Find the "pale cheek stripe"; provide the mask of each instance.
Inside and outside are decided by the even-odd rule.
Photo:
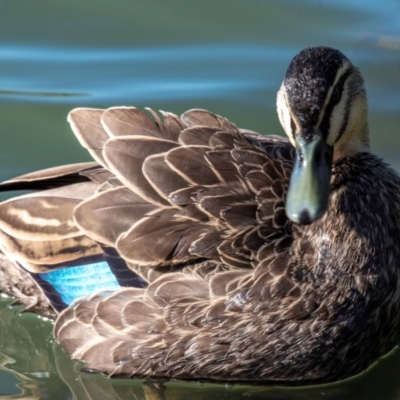
[[[280,122],[284,130],[291,141],[293,142],[293,137],[295,130],[295,125],[293,120],[290,114],[285,98],[281,88],[279,92],[278,91],[277,104],[278,114]]]

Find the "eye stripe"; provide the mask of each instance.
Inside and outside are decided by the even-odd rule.
[[[290,117],[290,126],[292,134],[293,135],[295,135],[296,131],[296,126],[294,121],[292,117]]]
[[[350,114],[350,107],[351,99],[352,98],[348,97],[345,107],[345,112],[342,125],[341,126],[339,133],[336,139],[336,142],[340,139],[343,134],[344,133],[347,126]]]
[[[332,113],[333,109],[340,101],[342,97],[343,93],[344,84],[346,80],[352,73],[352,68],[349,68],[340,78],[334,88],[332,92],[331,98],[325,109],[325,112],[320,125],[320,129],[324,138],[327,139],[330,129],[330,117]],[[333,95],[335,91],[338,91],[339,97]],[[346,117],[348,117],[348,112],[346,112]],[[344,122],[347,124],[347,121]],[[346,108],[347,110],[347,103]]]

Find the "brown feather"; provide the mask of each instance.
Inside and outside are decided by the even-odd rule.
[[[75,208],[74,213],[75,222],[81,230],[97,241],[114,247],[120,235],[128,231],[134,223],[142,218],[147,214],[156,209],[156,206],[147,202],[133,192],[123,186],[119,188],[111,189],[95,195]]]
[[[204,126],[209,128],[213,128],[231,133],[232,132],[239,132],[236,126],[225,118],[209,112],[209,111],[197,109],[193,109],[185,112],[181,117],[182,121],[189,127],[196,126]]]
[[[147,157],[154,154],[163,153],[168,150],[177,146],[174,142],[155,138],[138,136],[139,137],[128,137],[124,136],[109,140],[105,145],[104,154],[108,164],[112,170],[122,183],[145,199],[159,205],[166,205],[167,203],[151,186],[142,172],[142,164]]]
[[[94,159],[105,168],[107,166],[102,153],[103,145],[109,137],[107,133],[101,125],[101,117],[104,111],[104,110],[85,108],[78,108],[71,111],[68,116],[68,121],[77,138],[82,146],[87,149]]]
[[[101,123],[109,137],[128,136],[146,136],[156,138],[162,137],[162,133],[160,130],[160,125],[147,114],[143,111],[134,107],[113,107],[115,108],[110,108],[104,111],[101,116]]]
[[[192,127],[185,129],[180,133],[179,138],[179,142],[183,145],[188,145],[209,146],[209,141],[212,135],[218,131],[216,128],[212,128],[205,126],[192,126]]]
[[[130,262],[143,265],[164,265],[171,262],[175,249],[182,237],[191,230],[191,224],[188,222],[179,222],[173,217],[177,210],[171,207],[170,209],[160,210],[150,213],[133,226],[129,231],[119,237],[116,245],[118,250],[123,257]],[[181,262],[186,260],[176,260],[176,262]]]
[[[190,183],[196,185],[210,185],[218,183],[218,179],[212,169],[207,162],[205,157],[209,148],[202,146],[189,146],[187,147],[179,147],[168,152],[165,157],[165,160],[170,167],[175,171],[184,179],[185,179]]]
[[[170,193],[182,188],[186,188],[187,182],[179,175],[165,164],[165,159],[166,153],[162,153],[147,157],[143,163],[142,170],[144,176],[158,194],[168,201]]]

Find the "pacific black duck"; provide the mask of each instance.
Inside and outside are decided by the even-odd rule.
[[[341,52],[324,46],[304,49],[291,61],[277,98],[278,116],[289,140],[240,129],[227,120],[204,110],[190,110],[181,116],[123,107],[106,109],[73,109],[68,119],[80,143],[88,150],[96,162],[55,168],[30,174],[5,182],[1,189],[42,189],[0,204],[1,249],[5,255],[32,276],[59,314],[54,329],[55,338],[72,357],[84,361],[87,369],[117,376],[236,381],[267,381],[292,382],[331,381],[357,374],[394,347],[400,341],[400,176],[369,150],[366,95],[361,74]]]

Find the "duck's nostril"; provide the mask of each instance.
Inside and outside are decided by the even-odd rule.
[[[307,225],[311,223],[313,221],[308,210],[306,209],[304,209],[299,215],[299,223],[303,225]]]

